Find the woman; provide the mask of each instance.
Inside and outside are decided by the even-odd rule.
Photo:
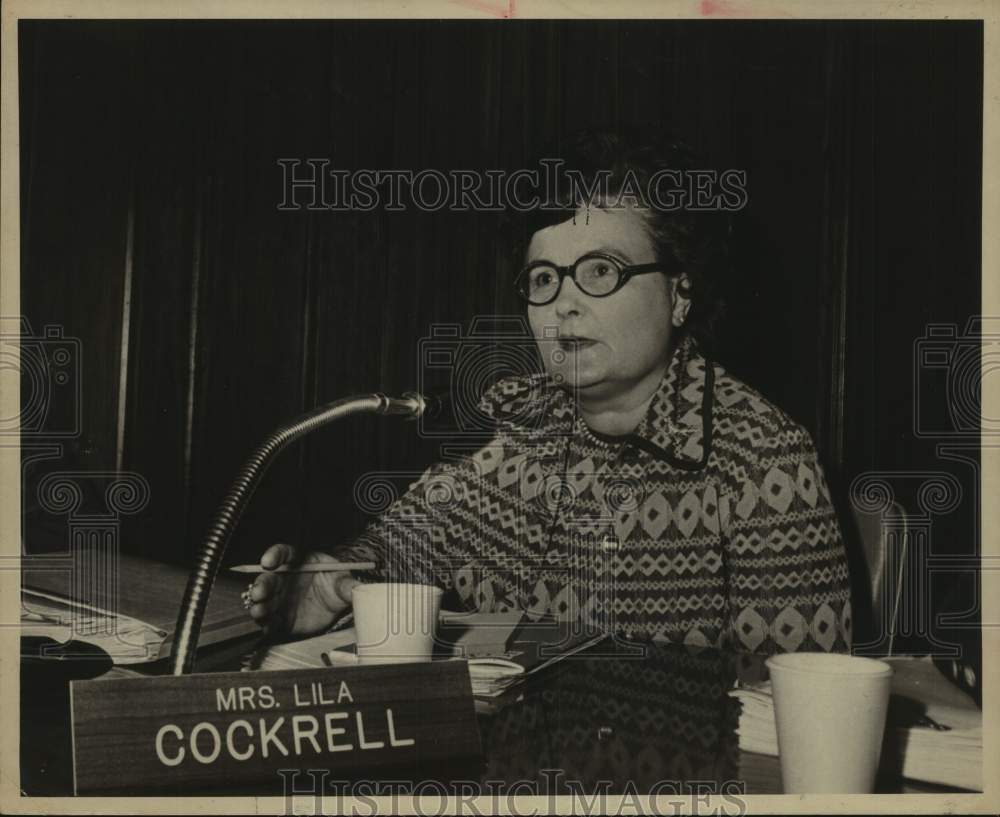
[[[623,191],[648,190],[660,171],[690,169],[692,158],[668,139],[645,145],[607,134],[579,138],[563,170],[577,170],[589,181],[605,170],[609,185],[591,198],[572,197],[569,209],[539,211],[517,284],[548,375],[503,380],[487,392],[480,407],[497,421],[496,438],[470,457],[433,466],[351,546],[303,556],[287,545],[274,545],[260,560],[269,569],[286,562],[373,559],[383,579],[434,583],[457,592],[464,606],[487,611],[522,609],[531,619],[544,617],[635,638],[731,647],[746,651],[847,650],[851,627],[849,580],[843,542],[814,446],[807,432],[766,399],[707,359],[701,350],[718,310],[712,285],[723,242],[715,228],[719,215],[652,206],[650,196],[619,196]],[[305,634],[323,629],[348,607],[353,577],[340,573],[260,576],[251,592],[252,616],[271,633]]]

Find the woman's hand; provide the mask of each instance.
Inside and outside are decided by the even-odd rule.
[[[268,636],[294,635],[299,637],[324,631],[350,606],[351,590],[358,582],[346,571],[313,573],[263,573],[256,579],[250,594],[253,603],[250,609],[251,616]],[[262,554],[260,566],[270,571],[286,563],[291,569],[306,564],[334,563],[338,560],[330,555],[318,552],[301,553],[288,544],[275,544]]]

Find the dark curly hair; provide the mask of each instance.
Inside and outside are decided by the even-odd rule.
[[[645,194],[657,185],[651,183],[654,177],[674,179],[690,175],[690,171],[712,171],[695,152],[667,131],[657,130],[651,138],[648,124],[643,128],[618,128],[612,131],[590,130],[578,132],[553,150],[543,153],[538,162],[554,167],[558,162],[555,190],[550,186],[542,192],[541,206],[519,215],[521,234],[516,250],[523,256],[532,235],[540,229],[566,221],[586,202],[580,199],[580,179],[588,192],[602,175],[601,198],[590,202],[597,207],[621,196],[624,201],[638,188],[639,200],[658,261],[662,261],[673,274],[686,273],[687,281],[679,291],[692,302],[683,331],[689,333],[704,347],[711,347],[716,323],[723,313],[724,305],[719,289],[728,261],[730,214],[717,208],[693,209],[688,201],[681,206],[664,207],[662,196],[650,201]]]

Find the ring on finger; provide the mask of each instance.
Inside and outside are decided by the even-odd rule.
[[[255,582],[251,582],[243,592],[241,596],[243,607],[245,610],[249,610],[253,606],[252,591],[255,585]]]

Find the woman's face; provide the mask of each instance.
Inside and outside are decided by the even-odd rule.
[[[644,384],[657,385],[667,365],[670,346],[672,315],[677,308],[676,281],[658,272],[631,277],[624,287],[608,297],[594,298],[582,292],[571,278],[565,277],[556,300],[544,306],[528,306],[528,317],[546,369],[567,385],[579,388],[581,397],[603,399],[623,395]],[[574,219],[535,232],[528,249],[526,263],[544,259],[557,265],[570,265],[583,255],[597,251],[610,254],[627,265],[657,261],[642,215],[630,206],[605,210],[597,208],[579,211]],[[582,340],[579,344],[566,342],[573,337]]]

